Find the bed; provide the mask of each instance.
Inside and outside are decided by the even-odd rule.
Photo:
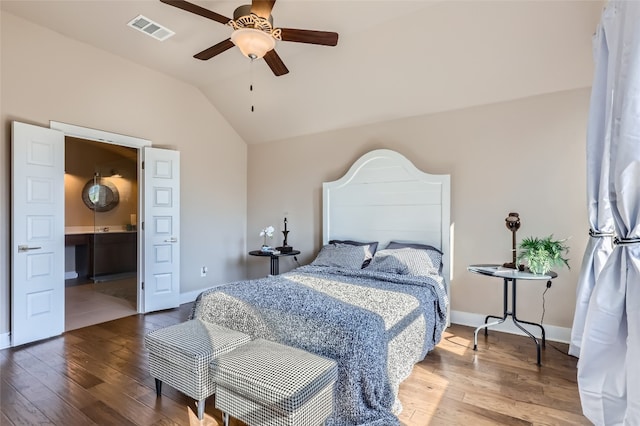
[[[231,283],[202,292],[195,301],[192,316],[250,334],[254,338],[270,339],[337,360],[339,377],[335,390],[335,410],[326,425],[356,425],[385,426],[400,425],[397,416],[402,408],[398,396],[399,384],[409,376],[415,363],[423,359],[438,342],[448,322],[450,263],[450,179],[448,175],[430,175],[419,170],[400,153],[384,149],[369,152],[357,160],[343,177],[335,181],[323,183],[323,244],[316,258],[309,264],[280,275]]]

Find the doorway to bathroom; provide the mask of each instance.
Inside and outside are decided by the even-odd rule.
[[[137,224],[139,195],[138,156],[138,149],[66,136],[65,141],[65,331],[71,330],[135,314],[138,306],[138,269]]]
[[[52,121],[49,128],[13,121],[11,125],[11,247],[11,345],[15,346],[58,335],[65,331],[65,262],[66,241],[74,249],[69,258],[80,265],[80,271],[86,265],[87,275],[94,284],[108,276],[114,282],[114,275],[130,271],[113,271],[113,265],[103,274],[105,265],[98,262],[110,261],[114,255],[122,255],[127,250],[113,249],[111,228],[104,226],[96,232],[95,217],[93,228],[84,232],[65,234],[65,138],[69,137],[132,148],[137,151],[138,203],[136,263],[137,287],[137,308],[133,313],[144,313],[177,307],[180,302],[180,155],[178,151],[151,146],[151,141],[129,136]],[[101,179],[104,172],[94,171],[94,175],[85,183],[83,195],[93,202],[106,206],[113,202],[114,190]],[[112,248],[108,256],[88,252],[96,248],[98,243]],[[120,257],[114,264],[121,268],[127,261]],[[93,324],[106,320],[89,315]],[[93,260],[84,262],[75,256],[85,256]],[[113,166],[102,157],[99,164]],[[118,178],[109,167],[110,178]],[[75,265],[67,271],[78,272]]]

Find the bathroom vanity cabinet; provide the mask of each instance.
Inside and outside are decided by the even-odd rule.
[[[95,281],[104,280],[124,274],[136,273],[137,267],[137,232],[132,231],[113,232],[65,234],[65,245],[70,246],[75,246],[75,255],[76,271],[79,277],[89,278]]]

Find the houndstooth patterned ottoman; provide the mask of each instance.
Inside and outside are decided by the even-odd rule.
[[[334,385],[337,378],[337,365],[335,361],[301,350],[263,339],[257,339],[211,361],[211,373],[217,385],[215,407],[223,411],[226,426],[230,415],[252,426],[313,426],[322,425],[333,410],[333,399]]]
[[[209,372],[209,365],[212,360],[250,341],[250,337],[243,333],[199,320],[191,320],[182,323],[156,330],[147,334],[144,341],[149,353],[149,367],[151,376],[155,378],[157,397],[161,396],[161,387],[164,382],[197,401],[198,417],[201,421],[204,414],[205,399],[215,393],[216,389],[215,383]]]

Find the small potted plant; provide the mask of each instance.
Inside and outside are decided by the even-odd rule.
[[[522,240],[519,246],[518,262],[526,260],[530,272],[537,274],[545,274],[551,270],[553,266],[567,266],[569,269],[568,259],[565,257],[570,248],[564,244],[566,240],[554,240],[552,235],[545,238],[527,237]]]

